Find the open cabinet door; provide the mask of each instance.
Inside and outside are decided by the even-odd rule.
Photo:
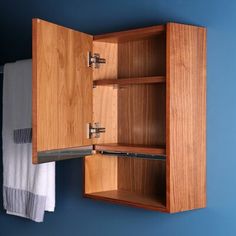
[[[92,70],[87,65],[87,56],[89,51],[92,51],[92,36],[76,31],[54,24],[38,19],[33,19],[33,81],[32,86],[33,112],[32,117],[33,137],[32,141],[33,149],[33,163],[38,163],[65,159],[82,156],[91,153],[92,147],[92,141],[87,136],[87,124],[92,122]]]

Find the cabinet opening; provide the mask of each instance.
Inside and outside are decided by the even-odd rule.
[[[122,37],[116,40],[109,41],[109,37],[104,36],[104,42],[102,38],[98,40],[93,42],[93,51],[100,54],[104,58],[106,59],[106,64],[102,65],[99,69],[94,70],[94,84],[99,85],[96,80],[104,80],[99,82],[102,84],[108,83],[107,79],[114,80],[110,82],[116,83],[114,79],[125,79],[127,80],[127,83],[138,83],[138,79],[145,83],[145,79],[149,83],[154,83],[163,82],[166,75],[166,34],[165,29],[161,31],[155,31],[154,33],[145,35],[140,38],[138,33],[135,38],[135,32],[131,37],[122,39]],[[127,79],[134,79],[129,82]]]
[[[122,151],[126,152],[162,155],[165,155],[166,137],[166,84],[149,84],[147,85],[132,85],[121,87],[117,89],[109,86],[99,86],[94,89],[94,114],[94,122],[99,122],[101,126],[106,128],[106,132],[101,134],[100,138],[94,138],[93,141],[96,150],[115,151]]]
[[[106,132],[101,134],[100,138],[94,138],[93,143],[97,150],[123,151],[165,155],[166,136],[165,132],[166,126],[165,122],[166,106],[166,86],[165,82],[166,66],[166,30],[161,26],[148,29],[147,33],[136,31],[128,32],[121,35],[108,35],[95,37],[93,44],[93,52],[99,53],[102,58],[106,58],[106,64],[102,64],[99,69],[94,69],[93,72],[94,87],[93,92],[93,122],[99,122],[101,126],[106,128]],[[117,81],[124,81],[124,83],[116,82]]]
[[[117,157],[98,155],[85,157],[85,196],[96,199],[106,200],[119,203],[123,203],[135,206],[141,207],[145,206],[146,208],[165,211],[166,207],[166,164],[164,160],[157,160],[128,157]]]

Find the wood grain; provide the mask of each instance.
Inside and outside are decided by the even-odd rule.
[[[165,94],[165,84],[156,84],[154,85],[132,85],[118,90],[118,143],[128,144],[133,145],[154,146],[158,145],[165,146],[165,103],[166,99]]]
[[[99,144],[95,145],[95,150],[100,151],[109,151],[120,152],[137,153],[155,155],[165,155],[166,153],[165,146],[153,146],[135,145],[126,144],[116,143],[112,143],[108,144]]]
[[[93,156],[89,156],[85,157],[84,163],[85,173],[84,171],[85,176],[84,181],[85,179],[85,184],[84,193],[90,193],[104,191],[112,190],[116,190],[117,188],[117,158],[115,157],[111,157],[99,155],[91,155]]]
[[[167,25],[167,123],[167,207],[169,212],[176,212],[206,207],[206,32],[205,28],[171,23]]]
[[[119,190],[114,190],[110,191],[104,191],[95,193],[85,194],[85,197],[91,198],[91,199],[107,201],[112,203],[121,204],[122,204],[135,207],[164,212],[166,212],[165,202],[166,201],[161,198],[157,197],[159,196],[144,195],[134,192]]]
[[[142,84],[146,84],[161,83],[165,83],[166,79],[165,80],[165,76],[152,76],[150,77],[146,77],[128,78],[110,79],[102,79],[93,81],[94,86],[99,86],[116,85],[127,85]]]
[[[160,26],[154,26],[136,29],[129,30],[125,31],[110,33],[99,35],[94,36],[94,41],[105,42],[113,43],[129,41],[142,39],[155,37],[156,36],[165,32],[165,28],[167,28],[163,25],[158,25]]]
[[[101,134],[99,138],[93,138],[93,144],[101,143],[113,142],[113,143],[117,142],[117,104],[118,100],[117,96],[118,90],[111,87],[104,86],[102,87],[97,87],[93,89],[93,122],[99,122],[101,126],[106,128],[106,132]],[[99,69],[93,69],[93,79],[99,81],[102,79],[117,79],[117,44],[111,44],[100,42],[93,42],[93,53],[99,53],[101,57],[106,58],[106,64],[102,65]]]
[[[121,190],[133,192],[144,195],[149,196],[155,196],[160,199],[165,199],[166,193],[166,164],[164,160],[156,160],[137,158],[133,158],[119,157],[118,160],[118,189]]]
[[[115,43],[109,43],[99,42],[93,41],[93,53],[99,53],[101,58],[105,58],[106,59],[106,63],[105,64],[101,64],[99,68],[97,69],[93,69],[93,80],[108,79],[115,79],[117,78],[118,54],[118,45]]]
[[[86,123],[92,122],[92,69],[87,67],[87,53],[92,50],[92,36],[69,29],[44,21],[35,18],[33,21],[33,112],[33,141],[34,150],[40,151],[55,149],[68,148],[76,146],[83,146],[91,144],[91,140],[86,138]],[[34,151],[34,162],[37,162],[36,152]]]
[[[126,158],[110,156],[96,155],[89,156],[84,159],[85,172],[85,181],[84,196],[86,197],[131,205],[148,209],[166,211],[165,204],[165,161],[136,158]]]
[[[147,76],[165,76],[166,72],[165,70],[166,62],[166,38],[164,33],[155,38],[149,38],[142,40],[134,41],[130,41],[122,43],[119,43],[118,48],[118,78],[146,77]]]
[[[143,208],[157,210],[166,211],[165,204],[165,161],[136,158],[124,158],[111,156],[93,155],[84,158],[84,176],[85,180],[84,191],[84,196],[90,198],[114,202],[117,203],[121,203]]]

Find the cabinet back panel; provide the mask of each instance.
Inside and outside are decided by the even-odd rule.
[[[148,145],[152,146],[159,145],[165,145],[165,110],[166,105],[165,88],[165,84],[157,84],[153,85],[132,85],[122,88],[118,89],[118,143],[137,145]]]
[[[118,160],[118,189],[127,191],[134,192],[144,195],[159,196],[163,199],[165,198],[166,182],[165,174],[166,176],[165,167],[165,161],[153,160],[149,159],[133,158],[124,158],[120,157]]]
[[[118,78],[133,77],[156,76],[156,75],[165,76],[166,72],[165,73],[166,57],[166,48],[165,33],[149,38],[141,40],[124,42],[118,44]]]

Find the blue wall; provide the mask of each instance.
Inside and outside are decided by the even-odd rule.
[[[37,224],[24,219],[6,215],[1,207],[0,214],[0,236],[22,235],[26,236],[51,235],[59,236],[66,235],[97,236],[140,235],[155,236],[159,235],[168,236],[189,236],[210,235],[219,236],[223,235],[236,236],[236,158],[235,154],[236,138],[236,38],[236,1],[232,0],[223,1],[215,0],[140,0],[133,1],[125,0],[83,0],[49,0],[45,1],[37,0],[30,0],[18,1],[8,0],[0,3],[0,64],[9,61],[31,57],[31,17],[38,17],[48,20],[86,32],[95,34],[131,28],[158,24],[171,21],[201,25],[208,27],[207,104],[207,180],[208,200],[207,209],[171,215],[89,200],[81,198],[82,185],[81,160],[71,160],[57,163],[57,193],[56,212],[51,214],[47,213],[45,219],[45,223]]]

